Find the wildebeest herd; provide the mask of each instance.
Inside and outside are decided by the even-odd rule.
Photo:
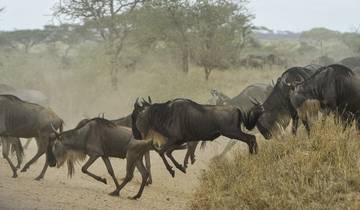
[[[116,187],[109,195],[118,196],[122,188],[132,179],[135,168],[139,170],[142,180],[138,193],[130,199],[140,198],[145,186],[152,183],[149,152],[152,150],[158,153],[171,176],[175,177],[175,171],[168,160],[178,169],[185,173],[190,158],[192,165],[195,161],[195,151],[199,141],[204,147],[206,141],[211,141],[221,136],[247,143],[250,154],[255,154],[259,152],[258,146],[254,132],[258,131],[266,139],[270,139],[282,134],[292,120],[292,133],[296,136],[299,120],[304,125],[309,136],[311,135],[311,120],[315,118],[321,113],[322,118],[326,118],[330,113],[334,114],[345,129],[355,121],[356,127],[360,130],[360,80],[349,67],[339,64],[333,64],[320,67],[312,66],[288,68],[273,84],[254,84],[247,87],[236,97],[231,98],[217,90],[211,90],[211,104],[199,104],[189,99],[181,98],[172,100],[162,103],[153,103],[150,97],[146,99],[136,99],[132,113],[125,117],[115,120],[108,120],[103,117],[97,117],[90,119],[82,119],[74,129],[63,131],[64,121],[48,108],[46,98],[32,92],[21,94],[9,88],[8,92],[3,92],[0,96],[0,131],[3,155],[12,169],[13,177],[17,177],[17,171],[20,167],[23,155],[23,149],[19,138],[35,138],[38,148],[36,155],[26,163],[21,171],[25,172],[41,155],[46,154],[46,160],[42,171],[36,179],[42,179],[48,166],[57,167],[67,164],[69,176],[73,176],[75,163],[84,160],[88,156],[86,163],[82,166],[82,172],[103,183],[107,183],[106,179],[88,171],[88,169],[98,158],[102,159]],[[126,175],[120,184],[117,180],[109,157],[126,159]],[[175,150],[183,150],[187,149],[183,164],[179,163],[171,153]],[[18,163],[16,167],[9,158],[9,150],[14,150],[17,155]],[[233,146],[235,141],[230,141],[221,156]]]

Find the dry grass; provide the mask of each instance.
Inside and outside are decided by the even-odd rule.
[[[251,157],[243,151],[237,151],[231,159],[219,158],[214,159],[208,170],[202,174],[200,186],[195,193],[190,205],[190,209],[360,209],[360,203],[360,150],[359,137],[354,128],[343,133],[341,128],[328,121],[323,128],[318,122],[314,127],[311,139],[307,138],[303,133],[296,137],[288,134],[279,139],[260,143],[260,154]]]

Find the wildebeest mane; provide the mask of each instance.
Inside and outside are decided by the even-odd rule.
[[[94,121],[99,125],[109,127],[114,127],[117,125],[115,124],[109,120],[103,118],[97,117],[96,118],[88,119],[84,119],[80,121],[74,129],[75,130],[79,129],[83,127],[87,124],[91,122],[95,122]]]
[[[313,74],[308,78],[304,81],[309,80],[310,80],[322,73],[322,72],[327,71],[326,73],[327,78],[332,72],[333,76],[340,76],[351,77],[355,75],[355,74],[352,70],[345,66],[340,64],[331,64],[333,65],[325,66],[324,66],[320,68]]]

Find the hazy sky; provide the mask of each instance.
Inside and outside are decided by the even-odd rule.
[[[254,21],[255,25],[265,26],[277,30],[285,30],[300,31],[309,29],[318,26],[326,27],[337,30],[345,31],[349,31],[356,27],[360,27],[360,0],[250,0],[249,8],[251,12],[255,14],[256,18]],[[0,6],[5,6],[6,8],[4,13],[0,15],[0,30],[8,30],[30,28],[40,28],[45,24],[51,23],[51,8],[57,0],[0,0]]]

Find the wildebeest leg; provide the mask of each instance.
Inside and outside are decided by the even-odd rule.
[[[167,148],[165,144],[162,149],[159,151],[157,151],[160,157],[161,157],[166,168],[172,176],[173,177],[175,176],[175,172],[169,164],[164,154],[166,151],[168,147]]]
[[[298,127],[299,117],[300,116],[296,115],[292,117],[292,133],[295,137],[296,136]]]
[[[176,161],[177,160],[173,157],[172,152],[175,150],[180,150],[187,149],[187,146],[185,145],[174,145],[170,147],[169,146],[167,150],[166,149],[166,154],[176,167],[177,168],[184,173],[186,173],[186,171],[185,167],[184,167]]]
[[[254,135],[247,134],[243,132],[240,130],[236,130],[232,131],[226,131],[221,134],[227,137],[232,139],[236,139],[244,142],[248,144],[250,154],[257,153],[258,150],[257,145],[256,139]]]
[[[82,172],[88,175],[96,180],[101,182],[105,184],[107,184],[107,183],[106,179],[98,176],[94,174],[89,172],[87,169],[97,160],[99,156],[90,156],[88,160],[83,166],[81,170],[82,170]]]
[[[146,168],[149,174],[147,182],[147,186],[148,185],[152,184],[151,167],[150,158],[150,153],[148,150],[144,155],[145,160]]]
[[[141,161],[142,161],[140,157],[139,160],[138,159],[138,154],[132,153],[133,152],[128,152],[126,159],[127,160],[126,169],[126,173],[125,177],[120,185],[111,193],[108,195],[115,196],[119,196],[119,193],[122,188],[129,182],[130,182],[133,177],[133,175],[135,168],[135,164],[137,161]]]
[[[10,149],[10,144],[9,140],[5,138],[1,138],[2,144],[2,153],[4,158],[6,159],[10,166],[13,172],[13,176],[11,177],[16,178],[17,176],[17,169],[11,161],[9,157],[8,157]]]
[[[146,180],[148,179],[149,174],[142,161],[137,161],[136,163],[136,167],[139,171],[141,174],[142,178],[142,182],[138,192],[135,196],[131,197],[128,198],[135,200],[141,197],[143,191],[146,184]]]
[[[187,168],[189,157],[191,160],[191,164],[194,164],[196,160],[195,159],[195,153],[197,146],[199,142],[197,141],[195,142],[189,142],[187,143],[188,147],[187,152],[184,159],[184,167]]]
[[[117,189],[119,188],[119,184],[115,176],[111,163],[108,157],[104,157],[104,155],[102,158],[105,164],[109,174],[110,174],[113,179],[114,182],[116,186],[116,190]]]
[[[44,176],[48,167],[48,163],[47,159],[45,159],[45,163],[43,168],[41,172],[41,173],[38,175],[39,176],[34,179],[38,181],[41,180]]]
[[[236,141],[232,140],[233,141],[229,141],[223,151],[219,156],[224,156],[236,143]]]
[[[13,147],[15,148],[17,160],[17,165],[16,167],[18,170],[21,166],[23,159],[24,155],[24,151],[19,138],[14,138]]]
[[[21,171],[22,172],[26,172],[27,170],[30,166],[31,165],[35,162],[45,153],[47,145],[46,144],[48,143],[43,142],[45,141],[40,139],[42,138],[38,138],[37,136],[36,141],[38,148],[38,150],[34,157],[31,160],[27,162]]]

